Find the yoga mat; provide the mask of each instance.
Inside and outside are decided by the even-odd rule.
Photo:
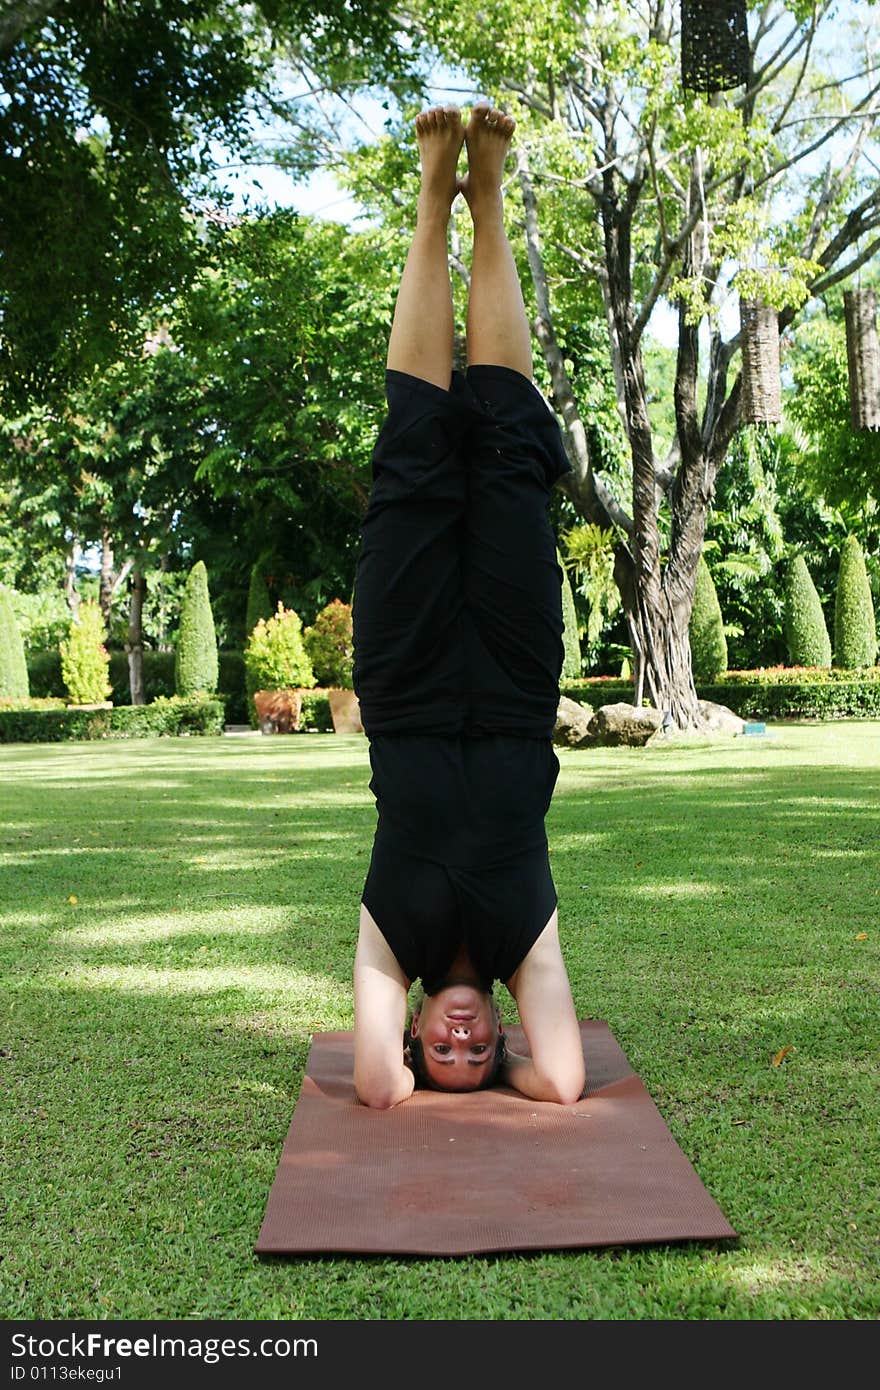
[[[504,1087],[463,1094],[421,1091],[391,1110],[372,1110],[358,1103],[353,1086],[353,1037],[349,1031],[314,1035],[299,1099],[283,1149],[255,1250],[258,1254],[361,1253],[456,1255],[730,1238],[736,1234],[673,1139],[657,1109],[605,1023],[591,1020],[580,1024],[587,1069],[585,1097],[571,1107],[534,1101]],[[513,1051],[527,1051],[521,1028],[507,1029]]]

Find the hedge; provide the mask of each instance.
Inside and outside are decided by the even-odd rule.
[[[727,672],[724,680],[710,684],[696,683],[698,698],[725,706],[746,719],[803,718],[880,718],[880,668],[856,672],[832,671],[821,667],[821,677],[804,668],[778,668],[764,672]],[[633,683],[599,679],[594,682],[564,685],[562,692],[570,698],[595,709],[602,705],[619,702],[633,703]]]
[[[244,724],[248,722],[244,685],[244,666],[242,652],[235,650],[219,651],[219,697],[225,701],[228,722]],[[65,697],[65,690],[61,672],[60,657],[58,651],[43,651],[29,654],[27,659],[31,695],[35,697]],[[172,697],[175,693],[175,653],[146,650],[144,654],[144,674],[145,694],[148,702],[161,696]],[[112,688],[110,699],[117,705],[131,705],[128,660],[126,652],[111,652],[109,676]]]
[[[0,706],[0,743],[49,742],[183,735],[220,735],[226,722],[223,701],[216,696],[202,699],[160,698],[145,706],[121,706],[98,710],[70,709],[58,705]]]

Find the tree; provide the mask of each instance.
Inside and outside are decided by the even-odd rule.
[[[473,85],[515,111],[521,124],[516,165],[536,308],[534,326],[566,431],[573,472],[563,483],[580,516],[617,534],[615,574],[633,641],[637,703],[644,692],[683,729],[700,723],[686,642],[698,563],[712,489],[742,415],[740,374],[731,375],[741,344],[740,332],[724,333],[723,307],[737,295],[760,296],[778,308],[780,332],[788,330],[802,304],[846,280],[880,248],[880,190],[870,162],[880,114],[870,46],[877,20],[865,2],[849,31],[853,49],[863,48],[842,78],[827,55],[840,41],[844,24],[830,0],[762,0],[751,7],[749,83],[734,93],[707,97],[682,92],[678,58],[678,5],[671,0],[602,0],[588,7],[549,0],[488,0],[477,9],[433,1],[406,7],[424,39],[466,71]],[[571,279],[579,276],[601,290],[618,404],[632,462],[631,508],[626,509],[600,472],[573,384],[555,308],[552,269],[563,257]],[[667,457],[657,456],[645,380],[644,339],[653,311],[663,298],[678,305],[678,344],[675,387],[676,440]],[[557,236],[560,200],[566,209],[567,236]],[[701,351],[700,325],[707,328],[708,351]]]
[[[282,209],[213,231],[212,269],[201,275],[182,299],[172,328],[175,340],[200,385],[192,414],[202,455],[196,475],[227,521],[218,528],[207,515],[201,551],[213,572],[224,570],[222,604],[236,600],[236,617],[224,610],[226,627],[243,639],[244,598],[253,562],[258,559],[274,596],[312,618],[332,598],[352,589],[359,527],[368,500],[370,454],[383,414],[384,345],[393,307],[393,256],[401,254],[374,232],[358,233],[334,224],[319,224]]]
[[[175,657],[175,687],[178,695],[185,696],[216,691],[218,676],[218,655],[214,624],[209,595],[207,570],[203,562],[199,561],[193,567],[188,577],[184,594]]]
[[[851,535],[846,541],[841,553],[835,605],[834,642],[834,662],[836,666],[846,668],[859,668],[873,665],[878,649],[876,624],[873,603],[862,549],[857,538]]]
[[[279,39],[307,55],[314,69],[332,75],[365,70],[367,53],[374,73],[392,76],[403,64],[389,4],[360,0],[259,0],[253,5],[231,5],[222,0],[21,0],[5,7],[0,27],[0,86],[7,96],[0,108],[0,262],[0,307],[4,328],[0,346],[0,382],[9,397],[25,401],[62,391],[86,370],[138,345],[142,313],[168,302],[201,261],[200,220],[223,204],[213,183],[215,147],[244,151],[251,141],[250,117],[256,102],[277,99],[272,74]]]
[[[29,683],[23,643],[8,594],[5,588],[0,588],[0,698],[26,699],[29,694]]]
[[[798,554],[789,567],[785,605],[785,632],[790,662],[793,666],[820,667],[831,667],[831,645],[820,599],[803,557]]]
[[[172,593],[197,554],[209,565],[215,589],[214,615],[222,646],[243,644],[249,574],[256,559],[275,596],[312,618],[335,594],[350,592],[356,559],[358,528],[368,497],[370,453],[382,413],[383,345],[392,306],[390,258],[373,233],[357,234],[337,226],[320,226],[287,212],[254,217],[213,232],[210,262],[170,310],[161,335],[145,333],[144,350],[88,375],[65,395],[0,422],[0,507],[0,560],[7,583],[37,576],[44,555],[56,583],[73,571],[73,554],[92,547],[101,550],[105,620],[125,596],[130,677],[134,702],[142,699],[143,644],[167,639],[160,594]]]
[[[260,619],[269,619],[274,612],[268,588],[265,581],[262,564],[253,564],[248,591],[245,625],[245,632],[248,637]]]
[[[798,430],[804,476],[814,493],[842,511],[851,526],[876,528],[880,507],[880,431],[856,431],[851,427],[845,333],[841,296],[834,293],[826,298],[826,311],[814,314],[805,324],[789,356],[794,384],[785,409]]]

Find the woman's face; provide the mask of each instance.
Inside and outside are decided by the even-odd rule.
[[[420,1011],[413,1016],[411,1027],[412,1036],[421,1038],[426,1070],[433,1084],[443,1090],[466,1091],[478,1089],[490,1073],[498,1038],[502,1028],[492,996],[466,984],[452,984],[424,998]]]

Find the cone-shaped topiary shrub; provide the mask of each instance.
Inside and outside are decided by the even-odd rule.
[[[728,654],[721,610],[716,591],[707,563],[701,553],[697,566],[695,590],[689,630],[694,681],[711,682],[728,669]]]
[[[574,595],[568,574],[563,564],[561,555],[557,550],[557,560],[562,570],[562,602],[564,655],[562,673],[562,678],[566,680],[576,680],[582,676],[582,662]]]
[[[199,560],[193,567],[187,579],[182,603],[175,659],[175,687],[178,695],[187,697],[201,692],[212,693],[216,691],[218,676],[218,656],[215,630],[208,589],[208,578],[205,564]]]
[[[268,619],[272,617],[274,610],[269,591],[263,575],[263,566],[259,563],[252,566],[247,599],[245,633],[247,639],[260,619]]]
[[[831,644],[819,597],[803,557],[798,555],[790,566],[786,580],[784,625],[790,663],[795,666],[831,667]]]
[[[97,704],[106,701],[113,691],[108,677],[110,658],[104,644],[106,634],[103,618],[99,605],[92,601],[83,601],[79,606],[76,618],[72,621],[68,639],[60,644],[62,675],[71,704]]]
[[[23,643],[9,595],[5,589],[0,589],[0,698],[25,699],[29,697],[29,681]]]
[[[294,610],[288,610],[279,602],[276,614],[268,620],[260,620],[247,641],[244,654],[249,689],[270,691],[311,687],[315,682],[312,666],[303,641],[301,620]]]
[[[871,591],[862,550],[856,537],[850,536],[845,541],[841,554],[836,593],[835,618],[834,665],[838,667],[850,669],[873,665],[877,654],[877,631]]]
[[[319,685],[347,689],[352,687],[353,631],[351,606],[337,599],[328,604],[317,616],[314,624],[303,632],[303,641],[313,668],[315,679]]]

